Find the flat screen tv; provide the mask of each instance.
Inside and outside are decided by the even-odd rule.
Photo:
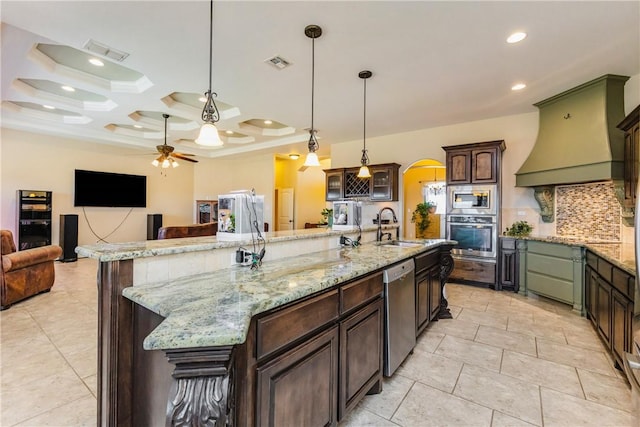
[[[146,176],[102,172],[82,170],[75,169],[74,200],[74,206],[109,207],[146,207]]]

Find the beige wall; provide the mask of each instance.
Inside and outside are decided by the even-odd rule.
[[[53,192],[53,209],[52,242],[57,244],[59,239],[59,214],[79,214],[78,243],[82,245],[95,243],[99,239],[90,231],[87,219],[97,235],[110,242],[118,242],[146,240],[146,229],[147,213],[163,213],[163,225],[192,224],[194,207],[193,192],[193,166],[186,162],[180,162],[180,167],[166,171],[166,176],[161,176],[160,171],[149,163],[154,157],[151,152],[147,157],[138,151],[131,151],[131,155],[113,154],[113,149],[103,145],[6,129],[2,128],[0,155],[1,171],[0,227],[11,230],[16,236],[16,189],[49,190]],[[81,207],[73,207],[74,187],[74,169],[78,169],[142,175],[147,176],[147,208],[134,208],[128,216],[130,208],[107,208],[85,207],[86,218]]]

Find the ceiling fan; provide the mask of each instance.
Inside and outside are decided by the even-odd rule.
[[[167,144],[167,121],[170,116],[167,114],[163,114],[164,122],[164,144],[155,146],[160,156],[151,163],[156,167],[160,166],[163,168],[174,167],[174,168],[179,166],[178,162],[174,159],[179,159],[195,163],[197,163],[197,160],[189,158],[188,156],[193,156],[193,154],[174,152],[174,147]]]

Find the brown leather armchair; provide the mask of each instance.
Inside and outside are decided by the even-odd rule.
[[[54,284],[55,276],[54,261],[62,255],[62,247],[55,245],[51,245],[29,249],[17,252],[11,231],[7,230],[0,230],[2,267],[0,277],[0,310],[4,310],[16,302],[40,293],[49,291]]]

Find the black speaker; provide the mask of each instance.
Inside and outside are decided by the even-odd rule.
[[[158,236],[158,231],[162,226],[162,214],[147,214],[147,240],[157,240]]]
[[[78,245],[78,215],[74,214],[65,214],[60,216],[60,230],[59,245],[62,247],[63,251],[60,261],[65,262],[72,262],[77,261],[77,256],[75,249]]]

